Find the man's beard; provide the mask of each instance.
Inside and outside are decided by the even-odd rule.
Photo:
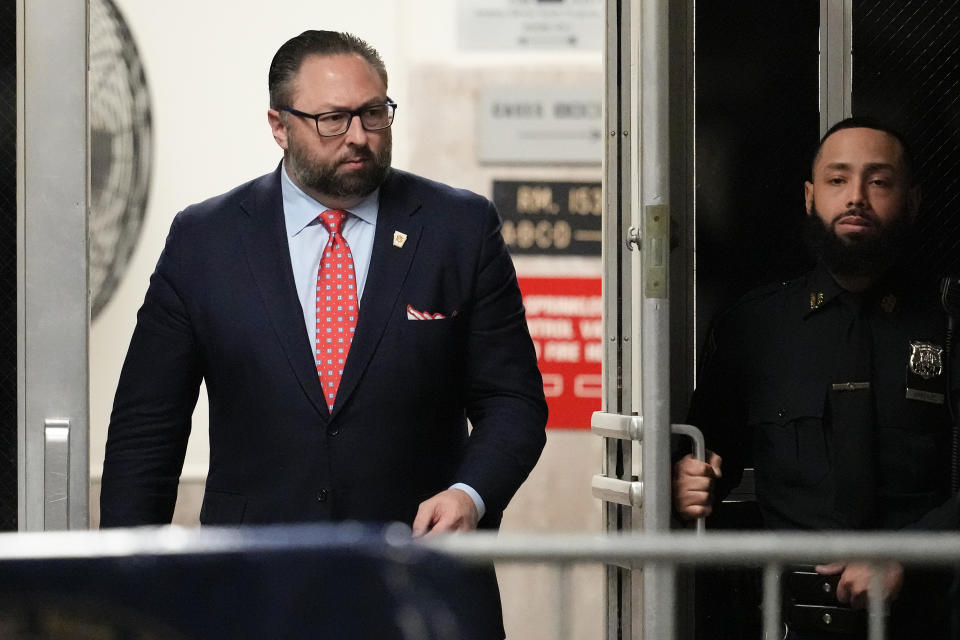
[[[835,227],[839,218],[833,220],[829,225],[822,220],[814,205],[803,226],[803,235],[805,243],[816,259],[822,262],[831,273],[840,276],[879,276],[888,268],[899,261],[906,252],[912,238],[912,226],[908,216],[904,214],[897,216],[885,225],[877,227],[875,232],[866,233],[861,236],[850,236],[845,240],[837,235]]]
[[[372,152],[369,147],[349,147],[334,161],[326,163],[312,157],[306,145],[301,145],[292,137],[288,138],[289,161],[287,163],[297,184],[303,188],[325,195],[340,198],[363,197],[371,193],[382,184],[391,165],[391,152],[392,142],[387,131],[384,149],[378,153]],[[365,167],[344,173],[339,173],[338,168],[347,158],[365,160],[369,163]]]

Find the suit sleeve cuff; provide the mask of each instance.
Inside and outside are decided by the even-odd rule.
[[[484,517],[485,513],[485,503],[478,493],[469,485],[462,483],[455,483],[449,489],[459,489],[468,494],[475,504],[478,514],[478,521]]]

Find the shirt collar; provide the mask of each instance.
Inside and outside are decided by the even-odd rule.
[[[305,228],[315,223],[318,215],[324,211],[332,208],[319,202],[307,194],[294,183],[287,174],[286,164],[284,161],[281,168],[281,189],[283,205],[285,226],[288,237],[296,236]],[[356,205],[348,209],[349,213],[369,224],[376,224],[379,205],[379,187],[365,197]]]
[[[803,303],[804,317],[811,315],[827,306],[845,291],[837,282],[822,263],[818,262],[817,266],[810,274],[806,282],[805,297]]]
[[[841,287],[822,263],[818,262],[814,270],[809,274],[804,291],[803,310],[804,317],[808,317],[828,306],[832,302],[845,294],[858,296],[871,308],[878,307],[889,316],[900,306],[899,300],[909,293],[908,283],[912,281],[909,274],[905,274],[906,267],[900,269],[894,268],[888,269],[884,275],[866,291],[861,294],[851,294]]]

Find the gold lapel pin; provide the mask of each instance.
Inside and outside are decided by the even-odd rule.
[[[817,309],[823,304],[824,300],[824,296],[823,292],[811,292],[810,294],[809,305],[811,310]]]
[[[393,245],[398,248],[402,248],[407,240],[407,235],[399,231],[394,231],[393,240]]]

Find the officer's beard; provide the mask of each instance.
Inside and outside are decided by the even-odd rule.
[[[803,226],[803,237],[806,245],[816,259],[824,264],[828,270],[836,276],[847,277],[875,277],[879,276],[903,257],[911,241],[913,228],[910,217],[905,214],[897,216],[883,226],[878,226],[875,233],[868,233],[861,236],[850,236],[845,240],[838,236],[835,230],[837,219],[828,224],[823,221],[814,205]]]

